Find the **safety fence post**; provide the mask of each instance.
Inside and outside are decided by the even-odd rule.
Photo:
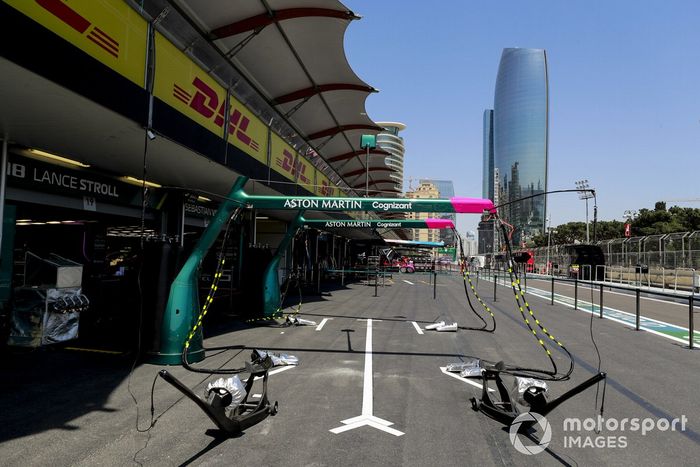
[[[554,276],[552,276],[551,279],[551,305],[554,305],[554,287],[555,283]]]
[[[689,297],[689,348],[692,349],[694,348],[694,315],[693,317],[694,311],[694,297],[692,291]]]
[[[636,303],[635,322],[635,330],[639,331],[640,329],[640,289],[637,288],[635,291],[636,299]]]
[[[499,274],[495,273],[494,278],[494,285],[493,296],[493,300],[494,302],[497,301],[496,294],[497,285],[498,275]]]
[[[433,298],[436,299],[436,294],[437,276],[437,272],[435,271],[434,270],[433,288]]]
[[[578,279],[576,278],[574,278],[574,288],[575,286],[574,293],[575,291],[574,298],[574,310],[577,310],[578,294]]]
[[[604,308],[603,303],[603,284],[600,284],[600,293],[599,298],[600,312],[599,317],[602,319],[604,316],[604,311],[603,313]]]
[[[524,285],[524,289],[526,293],[527,291],[527,272],[525,267],[523,270]]]
[[[374,297],[377,297],[378,295],[378,270],[375,270],[375,290]]]

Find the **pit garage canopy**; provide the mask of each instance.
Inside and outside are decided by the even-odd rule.
[[[360,146],[361,134],[377,134],[381,129],[366,115],[365,100],[375,89],[360,79],[351,69],[344,52],[344,35],[349,22],[360,18],[337,0],[207,0],[157,0],[150,2],[152,8],[162,2],[162,8],[173,8],[201,33],[203,37],[231,61],[265,99],[334,170],[353,188],[364,188],[366,174],[365,151]],[[388,175],[392,170],[385,162],[386,152],[377,147],[369,153],[369,187],[385,197],[397,193],[395,183]],[[166,30],[168,21],[163,21]]]

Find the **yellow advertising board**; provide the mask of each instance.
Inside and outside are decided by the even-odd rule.
[[[220,137],[224,137],[224,131],[227,91],[161,34],[156,33],[156,65],[154,85],[154,95],[191,119]],[[228,140],[232,144],[263,163],[267,163],[267,127],[234,97],[230,95],[230,112],[228,130]]]
[[[316,195],[321,196],[328,197],[337,196],[339,191],[336,186],[332,184],[328,177],[319,171],[317,174],[316,183],[317,184],[316,191]]]
[[[156,46],[156,65],[153,94],[158,98],[217,135],[223,138],[223,129],[226,91],[220,85],[161,34],[156,32],[155,42]]]
[[[301,156],[288,144],[280,137],[273,133],[271,139],[271,168],[291,181],[297,181],[299,185],[305,186],[311,191],[313,191],[314,177],[313,171],[314,169],[312,164]]]
[[[268,129],[265,124],[233,96],[230,96],[230,110],[229,131],[228,141],[235,146],[267,166]]]
[[[147,22],[123,0],[88,0],[67,2],[60,0],[3,0],[8,4],[131,81],[142,87],[144,86],[145,65],[147,45]],[[31,38],[18,38],[18,40],[31,40]]]
[[[303,157],[299,155],[297,164],[299,175],[298,184],[310,192],[314,193],[315,175],[316,169],[310,161]]]
[[[271,169],[281,174],[286,178],[292,181],[296,180],[293,171],[294,166],[295,152],[293,148],[289,145],[280,137],[272,132],[271,137]]]

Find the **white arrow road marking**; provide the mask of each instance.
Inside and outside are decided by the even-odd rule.
[[[418,324],[414,321],[412,321],[412,323],[414,327],[419,335],[423,335],[424,333],[423,331]]]
[[[271,376],[291,369],[297,367],[294,365],[289,365],[287,366],[283,366],[270,371],[268,371],[268,376]],[[259,377],[255,377],[254,382],[263,378],[263,376],[257,376]],[[241,381],[247,382],[247,379]]]
[[[341,421],[344,425],[330,430],[332,433],[337,434],[364,426],[369,426],[396,436],[401,436],[405,433],[390,427],[394,423],[373,416],[373,376],[372,353],[372,319],[367,319],[367,327],[364,374],[362,411],[361,415]]]
[[[332,318],[324,318],[316,328],[315,331],[321,331],[324,326],[329,319],[334,319]]]
[[[447,367],[440,367],[440,369],[443,373],[460,381],[478,388],[481,389],[483,388],[482,384],[476,383],[476,382],[466,378],[462,378],[459,374],[447,371]],[[488,390],[489,392],[493,392],[494,390],[490,388]]]
[[[412,282],[404,279],[403,282],[407,283],[411,285],[416,285]]]

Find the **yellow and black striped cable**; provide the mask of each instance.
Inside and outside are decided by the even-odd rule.
[[[548,380],[557,381],[568,379],[573,371],[574,365],[574,361],[572,355],[564,345],[552,335],[537,317],[533,311],[525,296],[525,292],[521,289],[521,282],[517,274],[513,269],[512,252],[511,246],[504,226],[501,225],[506,244],[506,248],[508,264],[508,270],[515,299],[516,304],[527,327],[543,349],[547,355],[553,367],[552,371],[538,369],[524,368],[514,368],[510,370],[541,373],[551,376]],[[568,355],[570,362],[570,366],[567,372],[563,375],[557,376],[558,371],[556,363],[551,352],[545,343],[546,339],[561,348]],[[535,325],[541,332],[545,338],[540,337],[532,324],[533,320]]]

